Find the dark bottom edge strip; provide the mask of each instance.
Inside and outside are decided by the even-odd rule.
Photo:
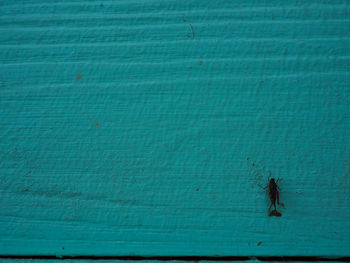
[[[0,259],[16,259],[59,260],[69,259],[80,260],[123,260],[144,261],[148,260],[167,261],[247,261],[251,260],[268,261],[295,261],[308,262],[327,261],[350,262],[350,257],[333,257],[311,256],[148,256],[150,257],[144,256],[65,256],[43,255],[0,255]]]

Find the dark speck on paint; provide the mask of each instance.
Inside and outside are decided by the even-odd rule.
[[[98,123],[96,123],[96,128],[99,128],[100,126],[100,124]]]
[[[82,79],[82,75],[80,74],[79,73],[76,77],[77,82],[78,81],[81,81]]]
[[[263,241],[258,242],[257,246],[259,246],[263,243],[262,242]]]
[[[196,191],[199,191],[199,188],[197,188]]]

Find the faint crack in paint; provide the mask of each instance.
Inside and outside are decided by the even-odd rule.
[[[184,17],[183,15],[182,20],[183,18],[183,22],[188,23],[190,27],[192,35],[192,37],[188,34],[187,33],[187,37],[194,39],[195,38],[195,34],[194,29],[191,23],[188,22]]]

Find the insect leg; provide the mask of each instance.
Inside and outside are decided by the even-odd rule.
[[[282,189],[277,185],[277,189],[280,190]],[[279,177],[276,182],[276,185],[280,179]],[[282,182],[282,179],[281,180]]]
[[[265,189],[261,184],[257,184],[260,188]]]
[[[273,204],[272,202],[269,208],[269,212],[270,211]]]

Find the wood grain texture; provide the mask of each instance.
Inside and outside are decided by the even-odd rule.
[[[19,1],[0,2],[0,195],[0,255],[139,255],[246,256],[277,255],[347,256],[350,250],[350,121],[349,117],[350,89],[350,1],[198,1],[154,1],[150,0],[112,1],[49,1],[35,0]],[[285,205],[280,218],[267,217],[268,200],[266,192],[257,185],[266,185],[269,171],[276,177],[281,177],[281,200]]]

